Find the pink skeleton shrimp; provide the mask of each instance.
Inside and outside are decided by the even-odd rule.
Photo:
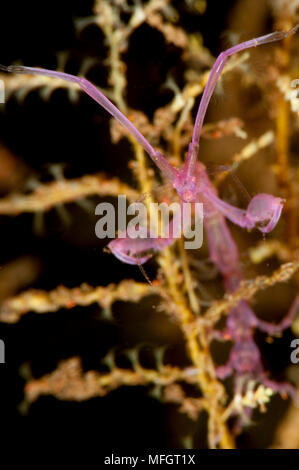
[[[85,79],[65,73],[39,68],[20,66],[0,66],[0,69],[8,72],[41,75],[57,78],[76,83],[118,121],[136,139],[177,192],[181,202],[202,202],[204,209],[204,225],[211,258],[223,276],[225,289],[229,292],[235,291],[241,282],[242,277],[237,247],[229,231],[225,218],[242,227],[249,229],[256,228],[265,234],[274,229],[280,217],[283,206],[283,199],[267,194],[258,194],[252,198],[246,210],[234,207],[220,199],[208,176],[205,166],[198,160],[199,142],[205,114],[214,90],[229,56],[244,50],[284,39],[298,31],[299,24],[289,31],[277,31],[239,44],[221,53],[218,57],[212,69],[200,103],[195,122],[192,139],[188,149],[186,161],[180,169],[173,167],[161,153],[153,148],[147,140],[136,128],[95,86]],[[233,344],[228,361],[225,365],[216,368],[217,377],[223,379],[235,372],[235,388],[239,389],[240,382],[246,391],[249,381],[259,382],[277,392],[284,394],[292,394],[293,388],[289,383],[277,383],[269,379],[264,371],[259,350],[254,341],[253,335],[256,328],[273,335],[283,330],[289,326],[299,306],[299,298],[297,296],[288,314],[279,324],[275,325],[258,319],[246,301],[242,301],[229,312],[225,330],[213,332],[213,337],[232,340]],[[123,262],[136,265],[145,263],[150,256],[145,252],[158,251],[175,240],[171,235],[166,239],[156,238],[132,239],[128,237],[115,239],[108,245],[112,253]],[[249,408],[246,415],[250,415]]]

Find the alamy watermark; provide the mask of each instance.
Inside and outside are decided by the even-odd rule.
[[[170,204],[149,202],[146,206],[143,202],[138,202],[127,205],[126,196],[118,195],[117,216],[114,205],[107,202],[99,203],[96,207],[95,214],[101,216],[97,222],[95,228],[96,236],[101,239],[107,238],[112,239],[116,237],[121,238],[129,238],[133,239],[140,238],[151,238],[178,239],[184,236],[185,239],[184,244],[185,249],[197,249],[201,247],[203,242],[203,203],[181,203],[174,202]],[[127,216],[134,216],[131,220],[127,221]]]
[[[293,339],[291,343],[291,348],[295,348],[292,352],[290,358],[292,363],[294,364],[298,364],[299,362],[299,339]]]
[[[3,340],[1,338],[0,340],[0,364],[3,363],[4,365],[5,361],[5,344]]]
[[[6,103],[5,102],[5,88],[4,81],[2,80],[0,80],[0,104]]]

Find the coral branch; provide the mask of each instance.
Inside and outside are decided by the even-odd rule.
[[[139,198],[139,193],[121,181],[117,178],[111,178],[107,179],[106,175],[101,174],[97,175],[87,175],[77,179],[68,180],[64,179],[46,184],[42,184],[34,191],[30,195],[25,195],[18,193],[12,194],[4,198],[0,199],[0,215],[16,215],[26,212],[36,212],[49,210],[57,205],[73,202],[89,196],[97,195],[100,196],[116,196],[124,194],[131,200],[135,201]]]
[[[249,256],[252,263],[258,264],[271,257],[275,255],[280,261],[285,262],[292,260],[292,254],[290,249],[283,243],[278,240],[265,240],[258,243],[256,246],[249,249]]]
[[[241,281],[240,286],[236,291],[231,294],[226,294],[223,300],[219,301],[213,302],[212,306],[208,309],[205,315],[205,321],[212,322],[216,322],[223,313],[227,313],[230,309],[237,305],[241,300],[251,300],[256,293],[280,282],[286,282],[292,277],[299,268],[299,260],[281,265],[270,277],[266,276],[259,276],[252,280],[245,280]],[[203,322],[200,318],[199,325]]]
[[[101,397],[113,390],[122,386],[127,386],[148,385],[152,384],[162,386],[166,386],[178,381],[183,381],[193,384],[196,380],[193,369],[181,369],[177,367],[163,366],[160,370],[148,369],[138,366],[135,370],[115,368],[108,373],[100,373],[96,371],[90,371],[85,374],[83,372],[80,358],[74,357],[60,363],[55,371],[39,379],[33,380],[27,383],[25,387],[25,395],[27,401],[32,402],[42,395],[52,395],[61,400],[66,400],[83,401],[97,396]]]
[[[55,90],[62,88],[68,90],[70,99],[73,101],[78,98],[79,94],[80,88],[76,83],[66,82],[60,79],[56,79],[52,80],[47,77],[41,76],[35,76],[32,80],[28,81],[25,76],[19,75],[14,76],[10,76],[0,73],[0,79],[4,81],[6,94],[7,99],[10,98],[14,93],[19,101],[23,101],[28,94],[34,90],[41,89],[41,93],[44,97],[48,99]]]
[[[142,297],[159,293],[159,289],[144,283],[139,283],[129,280],[125,280],[117,285],[111,284],[106,287],[92,287],[84,283],[79,287],[71,289],[61,286],[49,292],[33,289],[24,292],[15,297],[5,300],[0,308],[0,321],[10,323],[15,323],[25,314],[29,312],[41,313],[54,312],[62,308],[70,309],[76,306],[87,306],[97,302],[103,308],[108,308],[117,300],[134,302],[138,302]]]

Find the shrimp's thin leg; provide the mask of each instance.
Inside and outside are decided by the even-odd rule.
[[[231,365],[230,364],[226,364],[226,365],[216,367],[216,374],[217,378],[224,380],[225,379],[233,373],[233,369]]]
[[[293,319],[294,319],[296,314],[299,310],[299,296],[297,296],[293,302],[289,311],[287,315],[282,319],[280,323],[276,324],[274,324],[255,318],[256,323],[256,327],[270,335],[274,335],[281,332],[289,327],[292,323]]]
[[[178,171],[170,165],[165,157],[159,152],[154,149],[147,140],[127,118],[123,114],[107,97],[90,82],[84,78],[75,76],[67,73],[49,70],[48,69],[27,67],[23,66],[6,66],[0,65],[0,69],[7,72],[39,75],[51,77],[60,79],[78,84],[82,89],[86,93],[98,103],[112,116],[124,126],[127,130],[137,141],[141,145],[164,175],[167,178],[172,182],[177,178]]]
[[[251,229],[256,226],[262,233],[267,233],[274,229],[280,217],[282,210],[284,201],[280,198],[267,194],[260,193],[253,197],[248,206],[246,211],[235,207],[218,198],[212,191],[206,191],[205,196],[225,217],[241,227]]]

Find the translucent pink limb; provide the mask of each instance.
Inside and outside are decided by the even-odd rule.
[[[144,239],[140,238],[134,239],[127,237],[125,238],[117,238],[109,243],[108,247],[112,254],[121,261],[128,264],[134,265],[143,264],[152,256],[151,253],[146,253],[153,249],[155,245],[155,239]]]
[[[284,397],[285,395],[289,395],[291,398],[295,398],[296,394],[296,388],[292,385],[290,383],[284,382],[278,382],[268,379],[267,375],[263,372],[258,378],[261,383],[268,388],[269,388],[275,392],[280,394]]]
[[[204,219],[204,225],[207,237],[210,257],[224,277],[224,279],[227,290],[232,291],[238,287],[241,277],[238,252],[236,244],[233,239],[222,214],[215,214],[214,216],[206,217]]]
[[[119,237],[109,243],[108,246],[109,250],[120,260],[128,264],[137,265],[142,265],[151,257],[153,252],[157,252],[172,244],[176,238],[174,231],[174,228],[177,233],[177,225],[182,226],[182,219],[183,211],[181,205],[181,210],[176,213],[169,224],[169,237],[160,237],[148,231],[148,237],[144,238],[131,238],[127,232],[124,237]]]
[[[130,238],[128,234],[125,238],[117,238],[109,243],[108,246],[109,250],[121,261],[128,264],[135,265],[142,265],[151,258],[153,253],[160,251],[166,247],[174,242],[174,238],[170,237],[166,238],[150,238],[150,236],[147,238]]]
[[[226,202],[221,200],[213,191],[208,191],[204,194],[206,199],[207,199],[227,218],[237,225],[244,228],[245,227],[249,228],[253,228],[253,224],[249,227],[249,222],[246,216],[246,212],[244,209],[240,209],[233,206]]]
[[[117,108],[105,95],[86,79],[69,74],[40,68],[36,68],[21,66],[6,66],[0,65],[0,70],[15,73],[30,74],[46,76],[60,79],[78,84],[82,89],[98,103],[112,116],[124,126],[127,130],[137,141],[141,145],[164,175],[172,182],[177,178],[178,171],[170,165],[163,155],[152,147],[146,139],[126,117]]]
[[[233,369],[230,363],[228,363],[225,365],[216,367],[216,375],[218,378],[223,380],[224,379],[228,377],[233,374]]]
[[[200,103],[196,118],[192,140],[192,151],[189,152],[188,157],[188,173],[189,175],[194,173],[194,166],[197,158],[200,136],[204,120],[209,103],[223,69],[229,57],[230,56],[241,51],[264,44],[275,42],[283,39],[297,32],[299,28],[299,25],[297,25],[289,31],[279,31],[271,33],[267,35],[243,42],[221,53],[218,57],[212,69]]]
[[[282,320],[280,323],[276,324],[269,323],[265,321],[261,320],[254,316],[255,318],[255,327],[256,327],[270,335],[274,335],[281,332],[289,327],[292,323],[299,308],[299,296],[297,296],[293,302],[289,311],[287,315]]]
[[[210,191],[207,191],[204,196],[226,217],[234,223],[244,228],[250,229],[257,227],[262,233],[267,233],[274,229],[280,217],[283,206],[283,199],[267,194],[259,194],[253,197],[248,206],[247,211],[235,207],[218,198],[217,195]]]

